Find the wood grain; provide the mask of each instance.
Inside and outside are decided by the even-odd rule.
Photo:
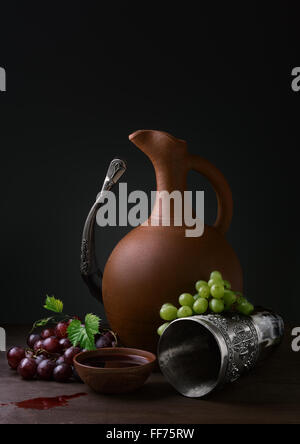
[[[281,423],[300,424],[300,355],[291,351],[291,336],[287,334],[284,343],[267,362],[239,381],[214,394],[205,400],[195,400],[182,397],[166,382],[160,373],[153,374],[147,384],[136,393],[119,396],[104,396],[93,393],[84,385],[75,383],[65,384],[51,383],[39,381],[29,382],[23,381],[12,371],[8,369],[4,353],[0,353],[0,404],[19,401],[39,397],[51,397],[85,392],[89,395],[69,402],[69,406],[45,411],[23,410],[11,405],[0,408],[0,424],[143,424],[210,424],[221,423],[248,424],[253,423],[272,424]],[[9,345],[22,345],[27,327],[12,326],[7,328]]]

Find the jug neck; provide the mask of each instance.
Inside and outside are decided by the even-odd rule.
[[[157,185],[157,191],[167,191],[170,193],[177,190],[183,193],[186,189],[186,182],[188,167],[188,158],[187,143],[164,132],[149,130],[140,130],[128,137],[135,145],[149,157],[155,169]]]
[[[185,162],[179,163],[172,161],[168,162],[156,161],[152,161],[155,170],[157,187],[157,192],[167,191],[169,194],[175,191],[179,191],[183,194],[186,190],[187,176],[187,166],[183,163]]]
[[[164,132],[156,131],[143,130],[132,134],[129,138],[132,142],[148,156],[154,167],[156,176],[157,188],[157,192],[166,192],[170,194],[176,191],[180,192],[183,200],[184,195],[184,191],[186,191],[187,175],[189,167],[188,164],[188,154],[186,142],[178,139]],[[161,220],[164,218],[162,210],[163,206],[163,202],[167,197],[157,198],[152,212],[151,219],[156,220]],[[183,204],[180,214],[171,201],[170,210],[170,220],[173,221],[183,216]]]
[[[179,168],[169,164],[167,165],[159,164],[157,165],[153,164],[156,172],[157,192],[155,203],[150,218],[152,225],[156,225],[156,221],[163,221],[166,219],[170,220],[172,226],[176,225],[184,220],[184,192],[186,189],[186,181],[187,171],[182,166]],[[174,202],[173,198],[178,198],[174,192],[179,193],[179,201],[181,204],[178,208]],[[163,211],[169,209],[167,216]]]

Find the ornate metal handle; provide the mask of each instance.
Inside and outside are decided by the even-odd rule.
[[[127,169],[125,162],[119,159],[114,159],[111,163],[108,169],[101,192],[97,197],[97,199],[90,211],[85,224],[82,237],[81,254],[81,264],[80,269],[82,278],[87,285],[92,295],[98,300],[102,301],[102,297],[101,282],[103,274],[98,265],[95,250],[95,243],[94,232],[96,216],[102,202],[102,196],[104,192],[109,191],[115,186]]]

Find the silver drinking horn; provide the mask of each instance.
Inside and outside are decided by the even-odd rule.
[[[216,315],[212,314],[179,319],[171,323],[162,335],[158,347],[158,359],[161,370],[165,377],[178,392],[187,397],[200,398],[208,394],[227,383],[236,381],[242,374],[250,370],[261,360],[265,359],[275,347],[280,344],[284,334],[284,323],[282,318],[276,314],[263,309],[250,316],[235,314]]]

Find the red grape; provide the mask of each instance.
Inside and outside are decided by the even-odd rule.
[[[30,348],[33,348],[36,342],[41,339],[40,335],[34,334],[30,334],[32,335],[29,335],[27,339],[27,343]]]
[[[18,367],[18,372],[21,377],[23,377],[23,379],[30,380],[34,378],[36,374],[37,366],[35,360],[31,358],[24,358],[20,363]]]
[[[25,357],[28,358],[33,358],[34,356],[34,352],[32,350],[28,350],[28,348],[25,352]]]
[[[72,345],[69,339],[67,338],[63,338],[62,340],[61,338],[59,342],[63,350],[67,350],[66,349],[71,347]]]
[[[114,341],[115,343],[115,338],[110,331],[99,337],[99,339],[96,342],[96,347],[97,349],[104,348],[108,348],[112,347],[113,343]]]
[[[56,366],[53,372],[53,376],[56,382],[66,382],[72,377],[73,371],[72,373],[72,368],[70,365],[66,364],[63,364]]]
[[[45,380],[51,380],[53,375],[53,371],[55,367],[55,363],[52,361],[48,359],[46,359],[41,362],[40,363],[37,368],[37,374],[40,379]]]
[[[34,348],[33,346],[35,352],[39,352],[38,351],[43,349],[43,340],[39,340],[34,344]]]
[[[55,329],[53,328],[46,328],[48,329],[44,329],[41,334],[41,338],[43,339],[47,339],[47,338],[55,336],[56,332],[55,334]]]
[[[64,356],[60,356],[56,361],[56,365],[60,365],[65,363],[65,361]]]
[[[44,355],[40,355],[35,358],[35,359],[37,366],[43,361],[46,359]]]
[[[73,358],[82,351],[81,350],[81,349],[77,347],[70,347],[65,351],[64,356],[65,362],[70,365],[74,364],[73,363]]]
[[[43,341],[43,349],[49,353],[57,353],[61,350],[61,346],[59,342],[58,338],[54,337],[49,337]]]
[[[68,324],[64,322],[59,322],[56,327],[55,332],[56,337],[58,337],[60,339],[66,338],[68,333],[67,334]]]
[[[7,353],[7,357],[8,363],[11,368],[15,370],[17,369],[20,363],[25,357],[25,351],[23,348],[19,347],[12,347]]]

